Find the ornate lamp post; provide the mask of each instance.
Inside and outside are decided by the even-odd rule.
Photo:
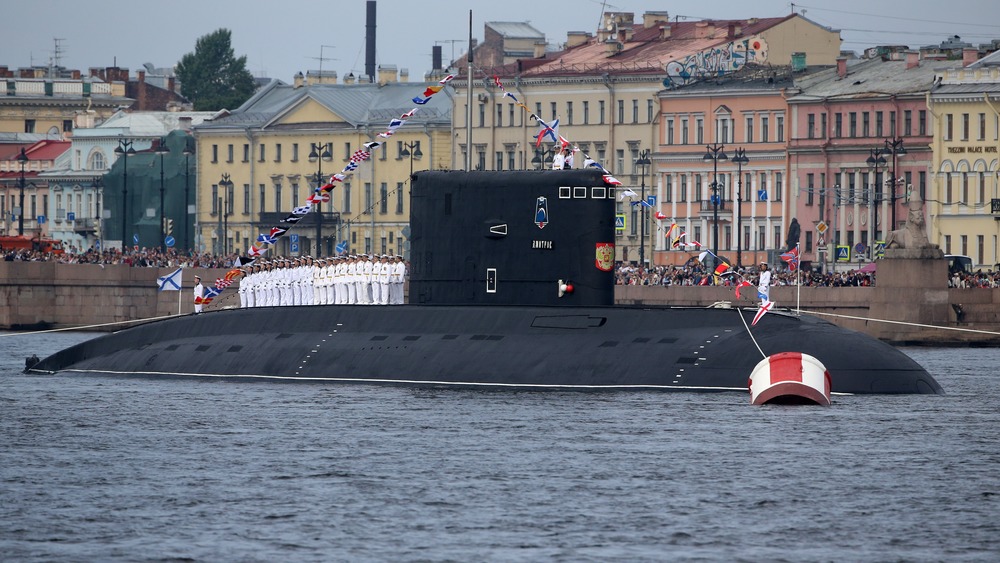
[[[25,149],[22,147],[17,159],[20,164],[19,195],[19,210],[20,208],[18,223],[19,235],[23,236],[24,232],[23,222],[24,220],[24,201],[25,179],[25,166],[30,159],[26,154]]]
[[[555,150],[542,147],[535,150],[535,156],[531,160],[532,165],[534,165],[536,169],[544,169],[544,163],[547,157],[555,154]]]
[[[744,148],[736,148],[731,161],[737,164],[738,168],[737,185],[737,269],[742,267],[741,255],[742,251],[742,230],[741,226],[742,210],[742,183],[743,175],[742,171],[743,165],[748,163],[749,161]]]
[[[224,173],[218,185],[222,189],[225,194],[225,199],[221,196],[218,197],[218,203],[220,215],[220,239],[221,254],[224,256],[229,253],[228,244],[228,225],[229,205],[230,201],[229,192],[234,185],[228,173]]]
[[[122,209],[122,229],[121,233],[122,251],[124,254],[127,243],[127,158],[136,154],[132,141],[127,141],[124,139],[118,139],[118,147],[113,151],[118,155],[124,158],[123,169]]]
[[[403,149],[400,153],[400,156],[409,158],[409,164],[410,178],[413,174],[413,162],[414,158],[421,159],[423,155],[422,151],[420,150],[419,143],[409,143],[403,142]]]
[[[892,166],[891,170],[892,180],[890,185],[891,219],[892,223],[890,229],[894,231],[897,227],[896,220],[896,202],[897,164],[897,157],[905,156],[908,153],[903,145],[904,141],[902,137],[895,137],[892,139],[885,139],[885,152],[889,152],[892,156]]]
[[[713,252],[716,261],[718,258],[718,209],[720,202],[720,198],[718,194],[719,183],[718,182],[718,162],[728,160],[728,158],[724,151],[724,145],[716,144],[706,146],[707,151],[703,158],[704,161],[713,160],[713,181],[711,185],[712,191],[713,215]]]
[[[165,198],[164,165],[164,156],[170,152],[169,148],[166,145],[166,138],[161,138],[155,151],[154,154],[159,155],[160,171],[159,207],[160,223],[160,229],[159,236],[161,253],[166,253],[165,230],[166,217],[164,212],[165,208],[164,202]]]
[[[645,178],[646,172],[652,163],[649,157],[650,152],[647,148],[639,153],[639,158],[635,161],[636,166],[640,168],[641,184],[641,192],[640,196],[643,203],[640,207],[640,267],[645,269],[645,238],[647,209],[645,209],[645,203],[646,199],[645,192]]]
[[[886,151],[879,147],[870,150],[870,155],[866,161],[869,167],[874,169],[874,174],[872,186],[873,190],[871,204],[874,208],[874,216],[872,224],[872,238],[870,242],[873,245],[878,236],[878,212],[879,202],[882,198],[882,191],[880,183],[878,180],[878,172],[879,166],[883,166],[887,163],[883,155]],[[874,252],[871,257],[874,258]]]
[[[308,158],[310,162],[314,162],[318,165],[316,176],[317,187],[323,186],[322,161],[332,161],[332,154],[330,148],[331,143],[311,143],[311,151]],[[323,215],[322,217],[321,203],[317,201],[315,204],[316,220],[316,241],[315,256],[320,258],[321,254],[322,229]]]

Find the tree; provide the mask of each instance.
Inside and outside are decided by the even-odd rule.
[[[235,109],[252,96],[255,90],[255,80],[246,67],[246,56],[236,58],[231,43],[231,32],[227,29],[220,29],[198,39],[193,53],[185,54],[177,65],[176,74],[181,83],[181,93],[193,102],[195,111],[210,111],[224,109]]]

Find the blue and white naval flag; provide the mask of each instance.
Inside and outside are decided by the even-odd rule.
[[[182,269],[180,267],[169,275],[158,277],[158,291],[178,291],[181,289],[182,277]]]

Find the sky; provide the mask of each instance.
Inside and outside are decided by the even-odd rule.
[[[235,56],[247,56],[247,68],[254,76],[276,78],[290,83],[297,71],[336,70],[339,76],[365,73],[366,0],[286,0],[258,3],[241,0],[182,0],[124,3],[108,0],[33,0],[5,3],[0,10],[0,64],[12,68],[48,64],[59,44],[61,66],[85,72],[92,67],[122,66],[134,72],[149,62],[155,67],[170,67],[195,48],[196,40],[221,28],[230,29]],[[714,0],[660,0],[571,0],[560,2],[532,0],[377,0],[376,63],[409,69],[410,81],[418,81],[431,67],[432,46],[441,45],[445,62],[466,53],[470,8],[473,16],[473,36],[482,41],[486,21],[528,22],[546,35],[548,42],[565,42],[567,31],[597,31],[602,11],[634,12],[639,22],[644,11],[667,11],[672,18],[715,19],[785,16],[793,9],[819,24],[840,30],[844,49],[859,52],[873,45],[907,45],[914,48],[939,43],[955,34],[975,45],[1000,37],[1000,3],[995,0],[905,0],[898,2],[873,2],[869,0],[805,0],[805,4],[776,0]]]

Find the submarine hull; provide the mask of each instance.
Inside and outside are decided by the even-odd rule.
[[[284,380],[582,390],[625,389],[746,391],[751,370],[765,356],[790,350],[815,356],[830,370],[833,393],[886,394],[942,393],[940,386],[919,364],[889,345],[814,317],[771,312],[747,332],[754,310],[682,308],[603,307],[542,307],[423,305],[380,307],[347,305],[234,309],[157,321],[86,341],[43,360],[29,371]]]

